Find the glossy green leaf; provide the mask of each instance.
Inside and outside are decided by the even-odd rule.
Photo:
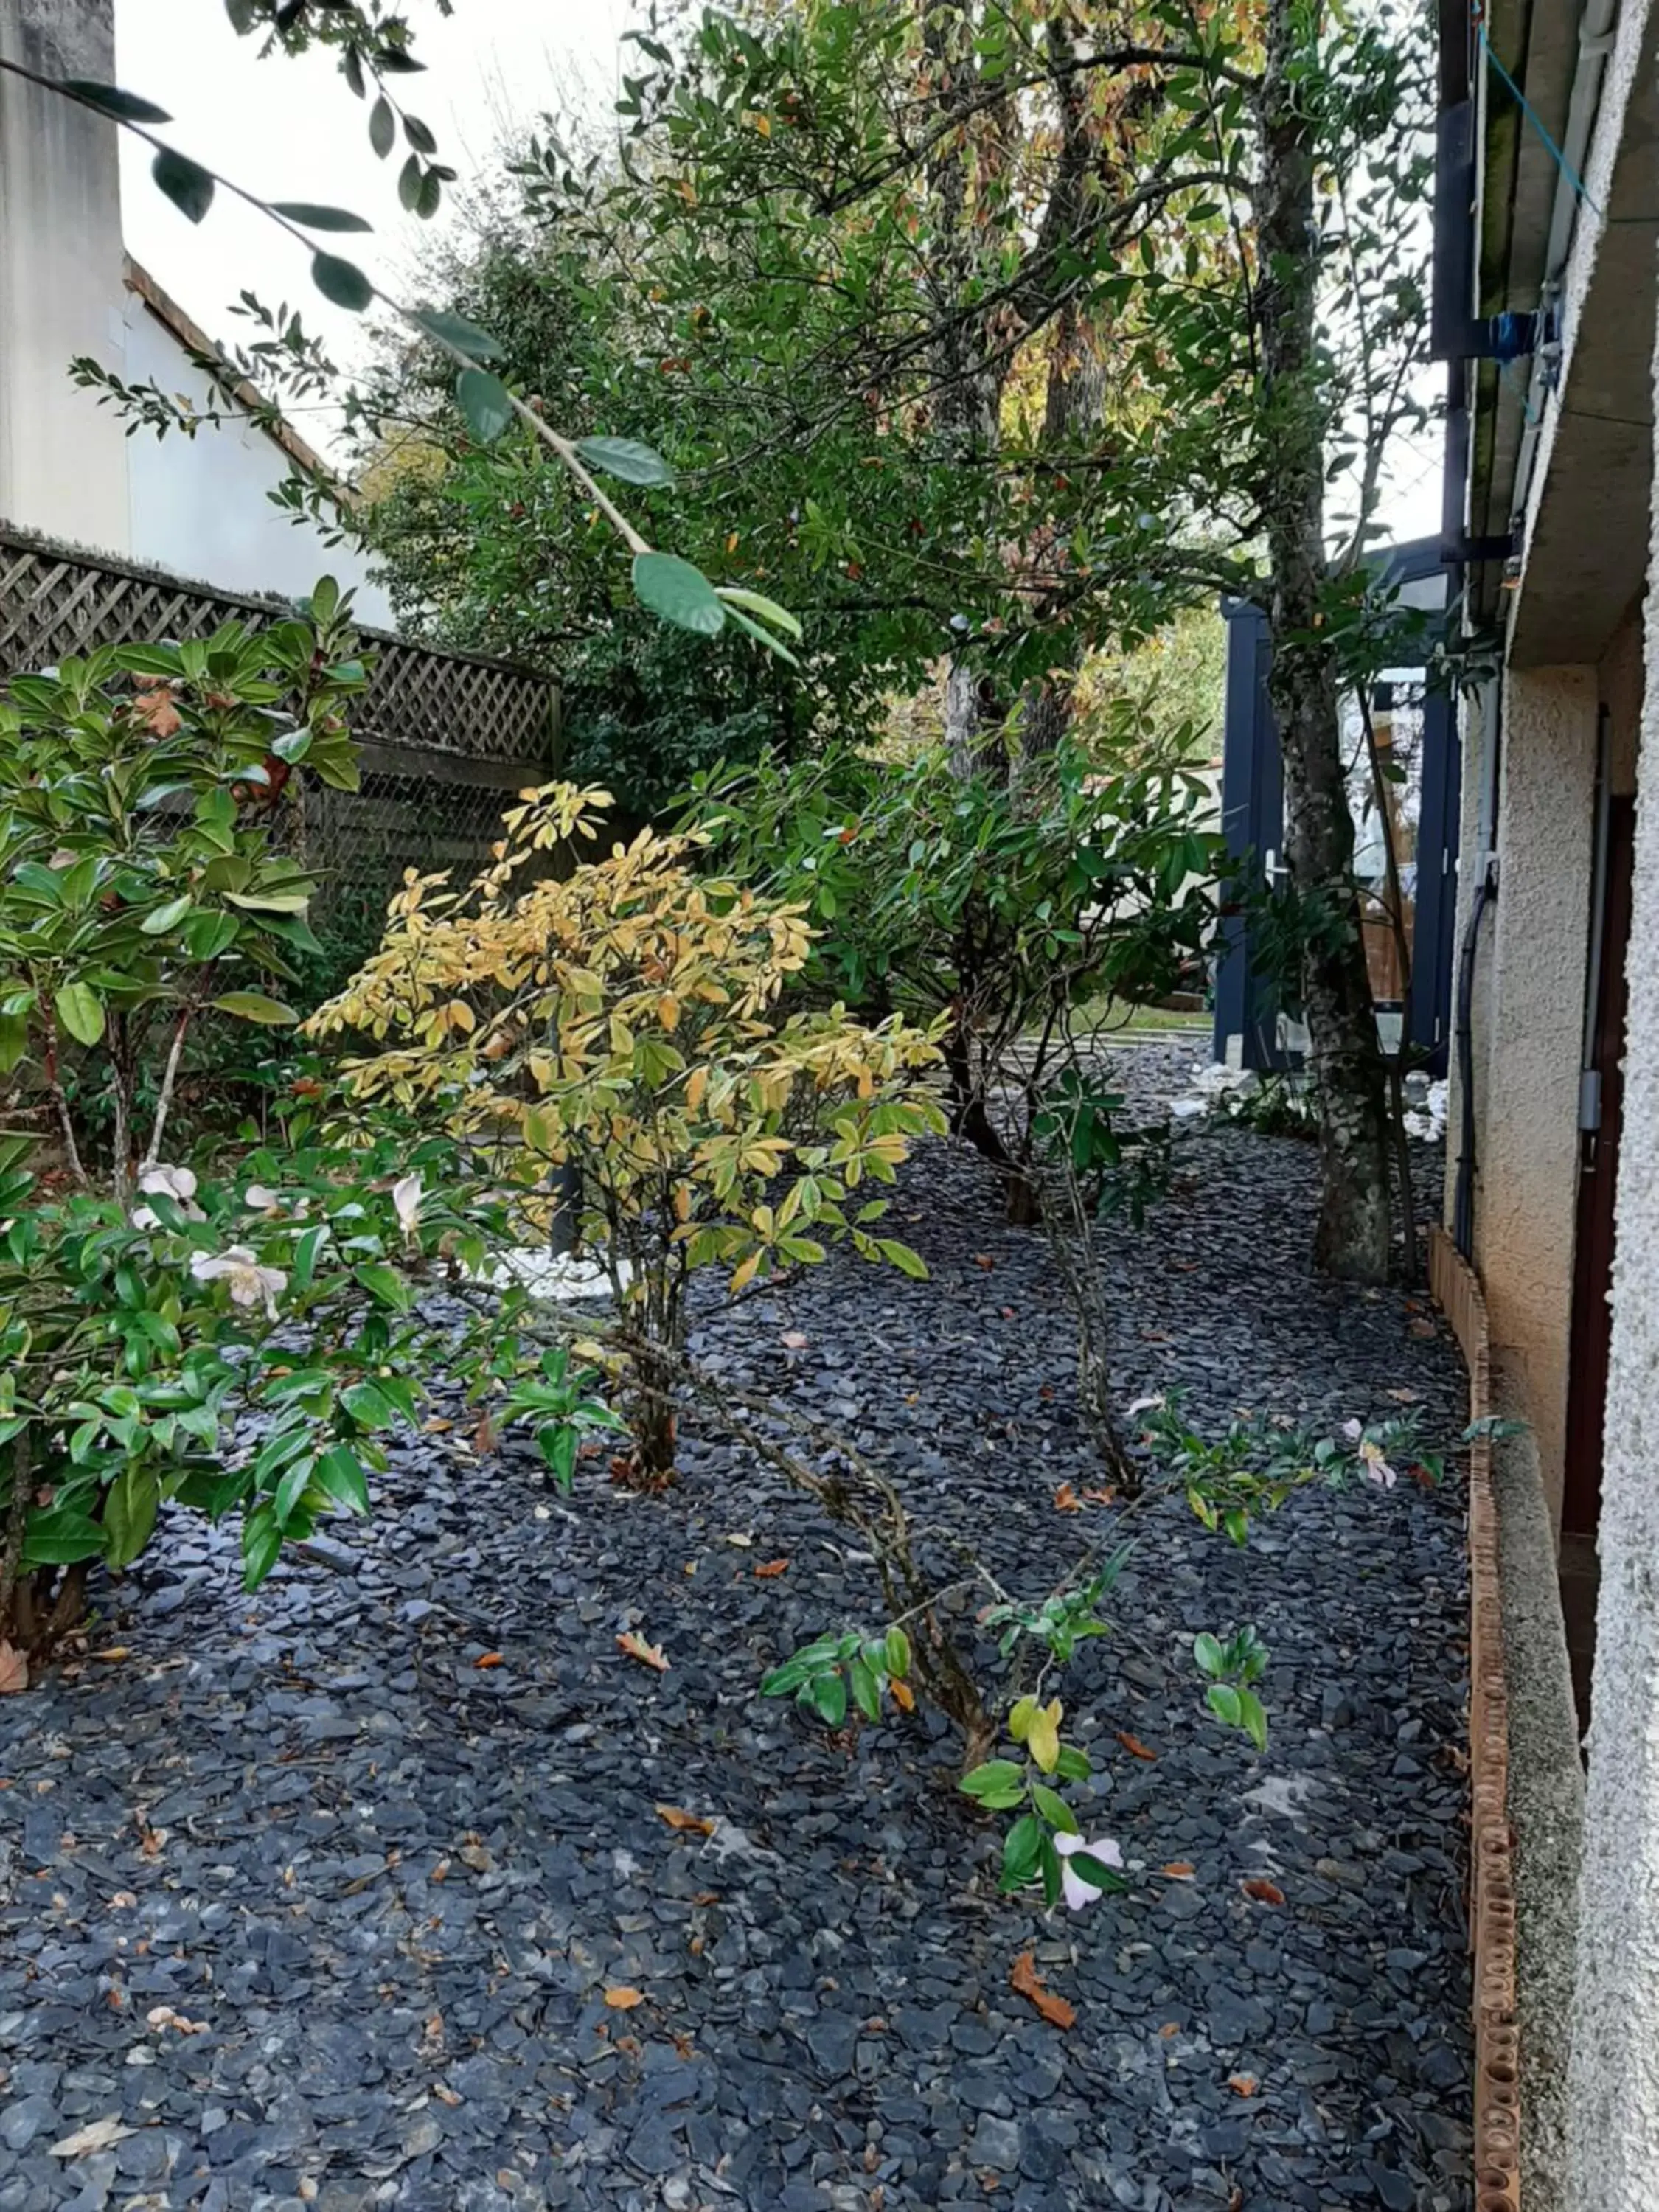
[[[218,1010],[258,1024],[273,1026],[294,1026],[300,1018],[293,1009],[262,994],[247,991],[237,991],[217,997],[210,1002]]]
[[[215,195],[215,180],[211,173],[198,163],[172,149],[163,149],[156,154],[150,171],[155,185],[192,223],[199,223],[208,213]]]
[[[88,1046],[94,1044],[103,1036],[106,1023],[105,1007],[96,994],[85,982],[75,981],[62,987],[54,996],[54,1006],[59,1024],[77,1042]]]
[[[1240,1692],[1229,1684],[1215,1683],[1206,1691],[1206,1702],[1212,1713],[1226,1725],[1235,1727],[1241,1724],[1242,1710]]]
[[[373,283],[356,264],[340,257],[319,252],[313,257],[312,278],[318,289],[332,303],[352,313],[362,313],[370,306],[375,295]]]
[[[443,310],[422,309],[412,311],[410,319],[429,337],[475,362],[484,362],[499,357],[501,348],[489,334],[462,316]]]
[[[483,443],[494,442],[513,422],[514,412],[512,398],[505,385],[495,374],[475,366],[461,370],[456,382],[456,402],[473,435]]]
[[[666,460],[651,447],[639,441],[606,436],[590,436],[575,441],[575,451],[587,466],[636,485],[651,487],[672,485],[674,474]]]
[[[143,934],[158,936],[174,929],[193,909],[193,901],[186,893],[171,900],[145,916],[140,926]]]
[[[320,1456],[314,1469],[319,1485],[331,1498],[354,1513],[367,1514],[371,1507],[365,1474],[355,1453],[345,1444],[336,1444]]]
[[[378,97],[370,112],[369,134],[371,146],[378,157],[384,159],[390,154],[396,141],[396,118],[389,102],[383,95]]]
[[[168,112],[150,101],[114,86],[77,78],[64,80],[64,90],[82,102],[122,121],[148,125],[164,124],[173,119]]]
[[[641,604],[665,621],[696,634],[713,636],[724,627],[726,611],[710,582],[694,565],[678,556],[649,551],[635,556],[631,571],[635,591]]]
[[[747,587],[724,586],[718,587],[718,594],[729,606],[740,608],[782,630],[798,642],[803,636],[802,625],[798,618],[775,601]]]
[[[271,203],[275,212],[301,227],[332,233],[369,233],[373,228],[367,221],[350,211],[330,205],[302,202]]]

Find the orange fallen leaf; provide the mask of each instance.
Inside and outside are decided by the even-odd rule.
[[[655,1809],[659,1818],[671,1828],[680,1832],[690,1831],[706,1835],[713,1835],[718,1824],[714,1819],[697,1815],[678,1807],[665,1803],[657,1803]]]
[[[790,1563],[788,1558],[783,1557],[756,1566],[753,1571],[754,1579],[770,1579],[778,1577],[787,1571]]]
[[[631,1632],[617,1634],[615,1640],[618,1649],[626,1656],[659,1673],[667,1672],[670,1664],[660,1646],[652,1644],[647,1639]]]
[[[1159,1869],[1164,1875],[1179,1880],[1190,1880],[1194,1876],[1195,1868],[1192,1862],[1177,1861],[1166,1863]]]
[[[1066,1512],[1077,1512],[1082,1510],[1082,1503],[1074,1492],[1069,1482],[1062,1482],[1054,1493],[1053,1504],[1055,1510]]]
[[[1134,1758],[1149,1762],[1156,1762],[1159,1755],[1131,1733],[1119,1729],[1116,1733],[1117,1740],[1123,1749]]]
[[[1273,1906],[1281,1906],[1285,1903],[1285,1893],[1269,1879],[1257,1877],[1241,1881],[1240,1887],[1243,1893],[1253,1899]]]
[[[27,1690],[29,1678],[26,1655],[8,1642],[0,1642],[0,1694],[17,1693]]]
[[[644,2000],[643,1992],[637,1989],[624,1985],[615,1985],[605,1988],[604,1994],[604,2002],[611,2009],[629,2010],[641,2004]]]
[[[1250,2098],[1255,2094],[1259,2085],[1257,2077],[1245,2073],[1237,2073],[1227,2077],[1227,2086],[1241,2097]]]
[[[503,1655],[498,1651],[488,1651],[477,1657],[473,1662],[475,1668],[483,1669],[492,1669],[503,1665]]]
[[[1161,2039],[1170,2039],[1180,2033],[1180,2023],[1173,2021],[1165,2023],[1158,2029]]]
[[[907,1682],[894,1677],[889,1683],[889,1687],[895,1702],[902,1711],[910,1712],[915,1709],[916,1698]]]
[[[988,1272],[994,1269],[995,1263],[993,1256],[976,1253],[974,1256],[975,1264],[981,1269]]]
[[[1085,1501],[1106,1506],[1113,1504],[1116,1498],[1115,1490],[1110,1487],[1086,1488],[1082,1494]]]
[[[1036,1972],[1033,1951],[1027,1950],[1020,1954],[1010,1969],[1009,1982],[1015,1992],[1027,1997],[1042,2018],[1061,2029],[1068,2029],[1075,2023],[1076,2010],[1068,2002],[1049,1990]]]

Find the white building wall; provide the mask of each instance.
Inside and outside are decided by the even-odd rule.
[[[267,496],[291,470],[288,458],[272,439],[252,424],[206,423],[191,439],[173,430],[161,438],[141,430],[128,443],[129,541],[132,558],[234,592],[306,595],[324,573],[354,588],[358,618],[380,627],[392,627],[392,603],[384,590],[368,580],[367,560],[349,545],[327,547],[313,525],[295,526]],[[176,337],[136,293],[126,294],[124,375],[132,383],[152,381],[203,411],[224,413],[227,404],[184,354]]]
[[[115,125],[59,97],[9,75],[0,76],[0,520],[118,555],[129,552],[125,441],[119,424],[70,380],[66,365],[75,356],[90,354],[119,367],[124,338],[122,249]],[[109,82],[114,75],[111,0],[0,0],[0,55],[45,75]]]

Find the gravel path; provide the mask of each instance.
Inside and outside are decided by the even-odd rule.
[[[1468,2203],[1462,1510],[1458,1485],[1303,1494],[1238,1553],[1173,1503],[1149,1512],[1117,1605],[1125,1635],[1086,1645],[1064,1684],[1072,1725],[1099,1770],[1085,1832],[1115,1836],[1135,1871],[1132,1894],[1051,1917],[994,1894],[995,1836],[952,1790],[949,1741],[915,1719],[834,1741],[755,1691],[763,1669],[822,1627],[878,1620],[868,1572],[827,1525],[725,1444],[690,1437],[675,1495],[635,1498],[586,1467],[567,1508],[516,1446],[480,1468],[435,1437],[406,1441],[380,1520],[336,1565],[285,1565],[252,1601],[236,1591],[222,1543],[191,1528],[109,1597],[88,1657],[0,1709],[0,2210],[523,2212],[751,2207],[753,2212],[929,2212],[942,2204],[1168,2212],[1462,2212]],[[973,1534],[1003,1577],[1036,1592],[1111,1515],[1057,1513],[1054,1491],[1097,1481],[1071,1413],[1070,1331],[1038,1237],[1002,1229],[980,1164],[936,1147],[908,1172],[896,1211],[934,1271],[926,1285],[834,1261],[794,1294],[707,1322],[702,1355],[832,1419],[902,1472],[919,1509]],[[1312,1156],[1307,1146],[1224,1130],[1183,1137],[1178,1190],[1121,1249],[1124,1395],[1181,1383],[1211,1420],[1242,1404],[1325,1421],[1399,1410],[1389,1391],[1419,1390],[1439,1438],[1462,1425],[1455,1353],[1399,1296],[1340,1292],[1307,1272]],[[1271,1646],[1266,1756],[1207,1722],[1186,1655],[1194,1631],[1248,1620]],[[1024,1950],[1078,2017],[1060,2031],[1009,1987]],[[665,1648],[662,1675],[617,1652],[629,1627]],[[719,1822],[712,1838],[661,1818],[663,1805]]]

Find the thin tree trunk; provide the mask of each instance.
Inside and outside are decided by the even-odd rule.
[[[1303,963],[1304,998],[1321,1127],[1322,1191],[1314,1255],[1318,1264],[1339,1274],[1370,1282],[1387,1279],[1390,1259],[1389,1176],[1385,1080],[1352,877],[1353,830],[1345,787],[1335,665],[1320,637],[1327,574],[1323,508],[1325,410],[1319,387],[1316,326],[1319,262],[1314,173],[1315,119],[1300,107],[1303,71],[1318,23],[1304,0],[1270,0],[1261,105],[1261,157],[1257,208],[1261,277],[1257,295],[1262,357],[1262,506],[1267,520],[1273,655],[1270,686],[1284,759],[1287,859],[1294,886],[1322,925],[1310,931]]]

